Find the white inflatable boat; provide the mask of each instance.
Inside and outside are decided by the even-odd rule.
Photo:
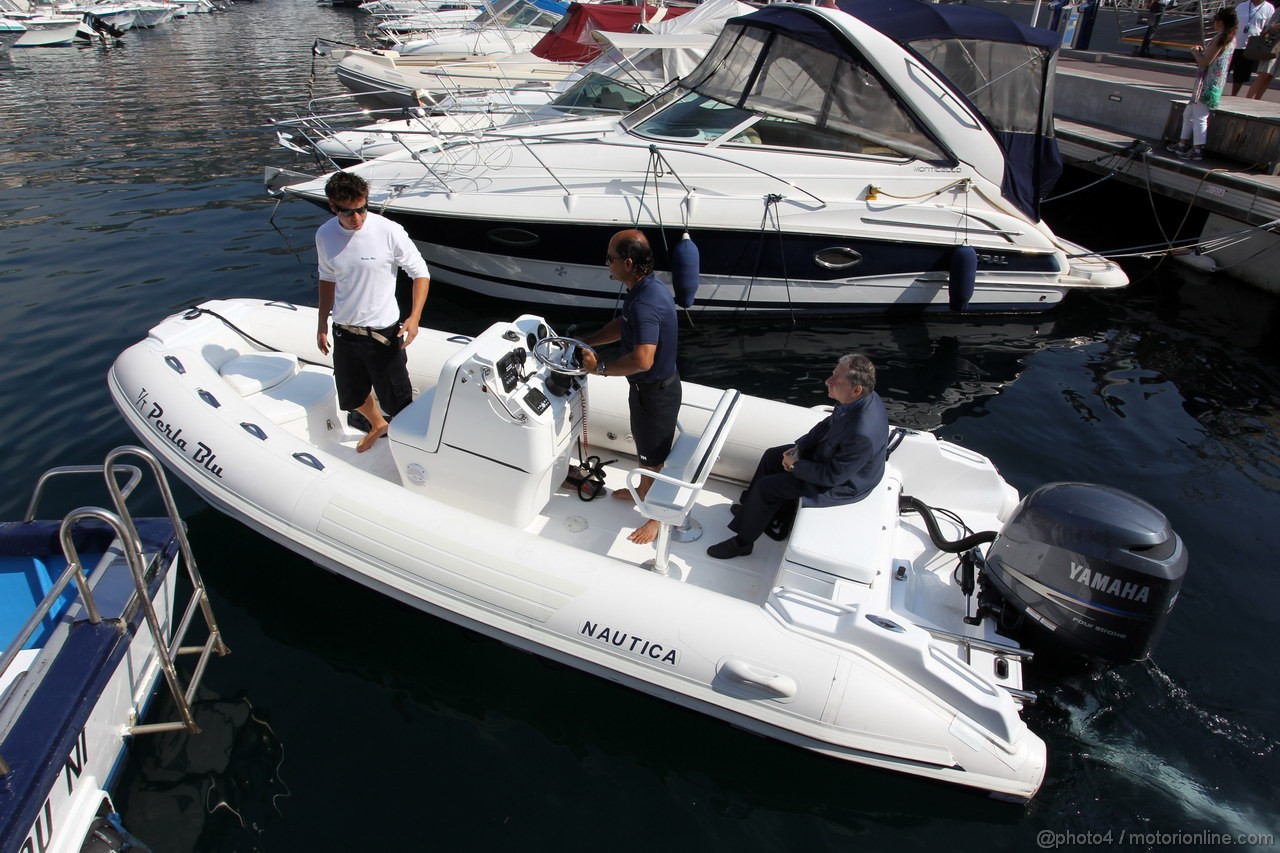
[[[784,541],[762,538],[750,557],[718,562],[704,550],[724,536],[730,510],[764,449],[797,438],[826,413],[685,382],[679,438],[661,477],[642,504],[585,499],[563,483],[584,457],[598,456],[609,489],[638,483],[628,425],[625,379],[573,376],[570,347],[534,315],[496,324],[474,339],[425,328],[407,352],[417,399],[393,420],[388,439],[361,455],[337,403],[329,362],[315,349],[316,310],[277,302],[214,301],[166,319],[116,360],[108,378],[114,401],[143,442],[211,504],[324,567],[473,630],[782,741],[837,758],[974,787],[1014,800],[1033,797],[1045,775],[1045,746],[1020,717],[1026,651],[1003,631],[1018,622],[1087,653],[1134,661],[1149,653],[1178,589],[1186,560],[1180,541],[1157,510],[1121,492],[1078,483],[1044,487],[1022,502],[987,459],[927,434],[895,429],[885,477],[873,494],[855,505],[802,509]],[[657,545],[632,545],[626,536],[648,516],[662,524]]]

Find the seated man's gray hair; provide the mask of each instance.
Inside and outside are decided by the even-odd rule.
[[[876,372],[874,364],[864,355],[855,353],[843,356],[839,362],[839,366],[844,372],[845,381],[852,387],[860,385],[865,387],[868,393],[874,391],[876,382]]]

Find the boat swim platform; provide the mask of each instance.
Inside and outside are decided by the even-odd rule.
[[[1248,234],[1248,238],[1214,250],[1211,261],[1201,269],[1229,268],[1233,276],[1273,293],[1280,292],[1272,274],[1279,237],[1266,228],[1280,217],[1280,95],[1269,89],[1261,101],[1226,95],[1211,116],[1203,161],[1181,160],[1165,148],[1180,132],[1182,113],[1194,87],[1194,68],[1189,64],[1094,52],[1064,51],[1055,78],[1055,129],[1064,163],[1101,176],[1106,176],[1205,211],[1209,215],[1200,234],[1179,234],[1180,241],[1198,238],[1209,242],[1225,235]]]

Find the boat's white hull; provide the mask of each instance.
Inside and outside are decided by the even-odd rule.
[[[143,622],[136,625],[124,655],[108,676],[99,695],[71,698],[58,712],[75,715],[81,708],[80,702],[91,701],[91,709],[68,754],[48,756],[62,769],[52,777],[46,791],[34,793],[39,801],[36,818],[19,849],[57,853],[79,853],[91,823],[98,817],[130,743],[125,727],[142,720],[163,671],[151,632]],[[172,570],[177,557],[163,569],[163,579],[151,601],[167,638],[173,629],[176,577]],[[33,775],[28,767],[21,778],[28,785]],[[51,666],[52,660],[32,664],[33,669]]]
[[[68,46],[74,44],[81,24],[80,18],[36,18],[19,21],[28,29],[11,46],[15,48]]]
[[[489,27],[445,31],[436,36],[400,43],[397,49],[401,56],[414,59],[451,61],[455,58],[478,57],[484,56],[495,57],[521,53],[531,50],[546,34],[546,30],[510,29]]]
[[[578,415],[571,401],[549,398],[549,409],[525,413],[524,426],[513,434],[503,408],[482,408],[488,415],[458,433],[445,433],[438,460],[414,446],[414,423],[426,426],[436,395],[452,394],[448,418],[462,418],[463,403],[504,408],[507,415],[526,397],[476,397],[465,378],[451,393],[434,384],[441,365],[493,344],[487,336],[469,347],[441,333],[425,331],[411,348],[411,375],[424,396],[399,416],[394,439],[357,458],[330,396],[281,425],[268,417],[289,395],[283,391],[253,391],[244,399],[200,353],[219,353],[219,363],[245,345],[208,316],[166,321],[149,340],[125,351],[109,375],[113,399],[135,431],[174,471],[217,508],[327,568],[420,609],[552,659],[733,723],[735,726],[839,758],[972,786],[1015,798],[1031,797],[1044,775],[1044,744],[1023,725],[1010,694],[981,670],[999,657],[1012,661],[1005,687],[1020,688],[1021,672],[1014,656],[978,654],[971,667],[960,663],[911,623],[896,635],[854,617],[879,612],[899,621],[909,620],[909,601],[929,601],[938,579],[950,576],[913,531],[900,533],[871,585],[836,583],[856,599],[826,600],[788,566],[777,546],[759,546],[761,567],[724,567],[701,554],[706,542],[675,546],[671,579],[639,565],[652,550],[625,541],[625,512],[615,500],[584,504],[558,489]],[[937,466],[956,465],[968,472],[966,491],[949,497],[971,504],[971,524],[997,525],[1013,494],[985,461],[950,450],[926,435],[910,438],[910,454],[898,452],[912,479]],[[802,430],[820,416],[805,409],[749,399],[716,470],[740,481],[754,463],[760,444]],[[308,357],[315,312],[229,302],[210,306],[258,339]],[[495,450],[500,457],[540,423],[555,430],[563,449],[546,458],[551,467],[527,477],[506,464],[491,466],[470,450],[445,461],[457,442],[490,435],[509,446]],[[626,452],[625,383],[592,380],[590,406],[594,450],[612,453],[609,442]],[[705,494],[707,524],[728,518],[723,484]],[[893,583],[889,576],[900,560],[918,566],[931,579]],[[686,406],[713,395],[713,390],[686,384]],[[325,370],[305,367],[307,387],[321,388]],[[770,670],[783,674],[761,686],[750,674]],[[948,494],[929,496],[927,483],[915,492],[945,503]]]
[[[767,150],[755,144],[709,150],[672,142],[653,144],[621,129],[612,118],[497,128],[483,140],[428,153],[397,151],[351,168],[370,183],[370,204],[404,225],[423,250],[439,280],[492,296],[575,307],[612,308],[617,286],[604,272],[597,251],[618,228],[633,224],[647,231],[663,275],[671,268],[668,253],[686,230],[700,248],[700,283],[693,311],[848,313],[951,311],[952,255],[962,245],[977,254],[972,293],[962,310],[975,313],[1041,312],[1055,306],[1069,290],[1123,286],[1128,280],[1116,264],[1098,258],[1072,257],[1076,248],[997,201],[998,190],[964,165],[941,173],[884,160],[850,161],[848,170],[803,152]],[[323,204],[322,179],[289,187],[289,192]]]
[[[840,10],[794,5],[732,19],[706,60],[668,92],[618,119],[536,123],[505,127],[431,151],[399,150],[352,168],[368,182],[372,207],[404,225],[432,259],[437,279],[488,294],[575,307],[606,307],[613,302],[598,250],[622,227],[645,229],[660,272],[681,268],[669,253],[687,231],[699,248],[701,286],[690,310],[769,313],[1038,312],[1053,307],[1068,290],[1122,287],[1129,281],[1119,265],[1060,240],[1038,216],[1039,183],[1052,173],[1051,146],[1021,118],[1001,113],[1001,130],[933,71],[888,36]],[[325,206],[322,179],[287,189]],[[343,58],[371,77],[378,57]],[[833,38],[823,46],[803,35],[818,26],[830,29]],[[1010,86],[1019,78],[1011,67],[988,85]],[[403,94],[413,86],[384,76],[381,85]],[[1002,107],[1020,97],[991,96]],[[1041,82],[1020,83],[1042,94]]]
[[[0,52],[4,52],[16,42],[25,32],[25,28],[18,24],[13,24],[0,20]]]
[[[514,61],[508,56],[452,54],[436,58],[399,56],[393,51],[374,52],[352,51],[343,55],[335,69],[336,76],[351,93],[394,107],[414,107],[452,97],[522,86],[544,86],[548,89],[580,69],[580,64],[543,62],[535,59]]]
[[[389,17],[376,26],[375,31],[381,36],[400,36],[392,41],[396,43],[408,40],[413,41],[421,41],[443,32],[461,30],[473,22],[481,10],[476,9],[428,12],[411,15],[401,15]]]
[[[148,29],[158,27],[171,21],[175,15],[175,9],[169,6],[159,7],[144,6],[137,8],[135,16],[135,27]]]
[[[949,312],[949,282],[945,273],[910,273],[834,281],[701,274],[695,311],[713,313],[774,314],[875,314],[918,311]],[[599,265],[532,260],[493,253],[465,252],[419,239],[418,244],[429,264],[444,282],[494,298],[592,310],[614,310],[622,299],[619,283],[602,274]],[[1027,313],[1047,310],[1060,303],[1067,290],[1046,280],[1017,282],[993,274],[978,281],[966,310],[973,313]],[[670,273],[660,275],[669,282]]]

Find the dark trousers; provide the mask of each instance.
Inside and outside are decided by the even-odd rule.
[[[1242,86],[1249,83],[1257,67],[1258,63],[1245,57],[1243,49],[1238,48],[1233,51],[1229,66],[1232,83]]]
[[[769,525],[777,513],[789,502],[797,501],[805,492],[806,483],[785,470],[782,465],[783,454],[792,445],[784,445],[768,449],[762,455],[752,479],[741,499],[742,510],[728,527],[736,533],[738,540],[744,544],[753,543]]]
[[[336,327],[334,333],[333,360],[339,407],[345,411],[353,410],[364,404],[371,390],[377,395],[377,401],[382,411],[389,417],[393,417],[412,401],[412,385],[408,374],[406,353],[398,344],[399,323],[380,331],[392,344],[383,344],[370,337],[354,334]]]

